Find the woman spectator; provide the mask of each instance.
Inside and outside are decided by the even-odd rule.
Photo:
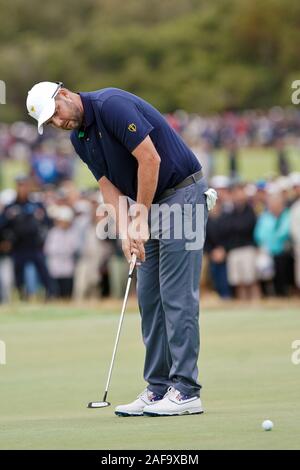
[[[283,197],[281,193],[269,194],[267,198],[267,209],[262,213],[257,222],[255,229],[254,236],[258,246],[264,250],[272,256],[274,260],[275,274],[273,281],[276,295],[281,296],[287,296],[291,279],[291,265],[292,261],[290,249],[290,231],[291,225],[290,210],[285,206]]]

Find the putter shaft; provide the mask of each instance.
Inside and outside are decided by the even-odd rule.
[[[129,293],[130,288],[134,269],[136,264],[136,260],[137,258],[135,254],[133,254],[129,269],[128,279],[125,294],[120,318],[116,338],[112,358],[109,371],[102,404],[107,403],[108,406],[111,403],[106,402],[108,391],[112,373],[115,357],[119,341],[121,329],[123,321]],[[98,408],[92,405],[97,402],[90,402],[88,405],[89,408]]]

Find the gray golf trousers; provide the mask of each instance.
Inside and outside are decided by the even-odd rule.
[[[159,208],[163,204],[171,206],[175,203],[181,212],[183,224],[192,225],[196,234],[202,238],[202,244],[195,244],[191,250],[187,245],[191,240],[191,234],[188,230],[180,240],[174,232],[174,221],[171,217],[170,237],[166,240],[164,228],[159,226],[158,234],[148,240],[145,245],[146,259],[137,269],[137,287],[139,307],[141,316],[143,341],[146,348],[144,371],[144,378],[148,385],[148,389],[157,394],[162,395],[166,393],[168,387],[173,386],[182,393],[189,396],[199,396],[201,387],[198,381],[198,368],[197,364],[200,344],[199,335],[199,288],[203,249],[208,213],[204,191],[208,188],[206,182],[204,178],[192,184],[187,187],[175,190],[173,194],[159,201]],[[196,225],[197,213],[196,207],[198,207],[200,214]]]

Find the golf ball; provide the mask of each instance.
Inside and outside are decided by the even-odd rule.
[[[273,426],[274,426],[272,421],[270,420],[266,420],[262,422],[262,427],[265,431],[269,431],[272,430]]]

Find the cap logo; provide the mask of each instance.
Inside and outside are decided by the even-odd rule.
[[[136,124],[132,123],[130,125],[129,123],[128,130],[131,132],[136,132],[137,128],[136,129]]]

